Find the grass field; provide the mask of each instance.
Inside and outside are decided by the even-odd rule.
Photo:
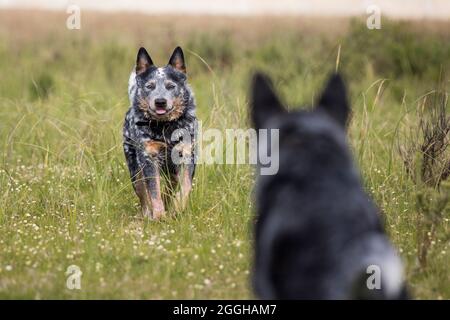
[[[440,211],[425,209],[418,199],[426,193],[430,205],[447,194],[410,179],[398,150],[404,143],[413,142],[418,126],[417,111],[434,91],[449,92],[450,82],[444,75],[450,71],[450,23],[397,23],[383,21],[382,30],[367,31],[363,22],[333,19],[261,18],[152,17],[126,14],[82,14],[82,30],[72,31],[65,29],[66,15],[58,13],[2,11],[0,17],[0,298],[60,299],[123,298],[127,299],[214,298],[246,299],[252,297],[249,280],[251,270],[253,169],[247,165],[201,165],[197,168],[194,190],[187,209],[162,222],[151,222],[142,217],[131,185],[122,150],[121,126],[128,106],[127,81],[139,46],[144,44],[157,64],[165,64],[175,45],[181,45],[185,51],[190,82],[196,95],[199,117],[206,128],[247,128],[247,101],[248,81],[253,70],[260,69],[270,73],[289,106],[313,104],[327,75],[338,66],[349,82],[353,114],[349,130],[350,141],[366,187],[381,209],[387,230],[405,262],[408,282],[415,297],[421,299],[450,299],[449,205]],[[65,271],[71,265],[78,265],[82,271],[81,290],[67,290]],[[418,264],[418,255],[425,244],[427,253],[427,265]],[[439,218],[429,220],[429,211]]]

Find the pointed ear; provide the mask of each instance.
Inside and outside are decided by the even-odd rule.
[[[168,65],[170,65],[174,68],[181,72],[186,73],[186,69],[184,55],[182,50],[180,46],[176,47],[169,60]]]
[[[345,84],[342,78],[339,74],[333,74],[330,78],[322,94],[317,107],[318,110],[322,110],[328,114],[333,118],[341,125],[345,127],[347,123],[350,111],[350,108],[348,103]]]
[[[250,112],[251,121],[256,129],[265,128],[265,124],[271,117],[287,112],[279,100],[273,88],[271,80],[265,75],[260,73],[256,73],[253,78],[251,91]]]
[[[142,74],[143,73],[149,69],[150,67],[154,66],[153,62],[150,56],[146,50],[145,48],[141,47],[138,52],[137,56],[136,65],[136,75]]]

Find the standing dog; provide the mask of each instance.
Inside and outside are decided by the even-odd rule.
[[[383,298],[394,299],[406,297],[401,261],[384,233],[378,210],[363,190],[357,170],[354,165],[346,140],[345,127],[350,111],[347,101],[344,83],[338,75],[332,76],[314,111],[297,111],[288,113],[274,92],[270,80],[259,74],[254,77],[251,104],[251,118],[256,129],[279,129],[279,152],[278,156],[280,169],[276,175],[259,176],[256,187],[256,198],[257,218],[255,236],[254,286],[257,295],[264,299],[350,299]]]
[[[186,68],[183,52],[181,48],[177,46],[165,67],[156,67],[148,53],[144,48],[140,48],[137,57],[135,70],[131,73],[128,90],[131,106],[126,114],[123,131],[124,141],[124,151],[134,189],[139,199],[144,216],[155,219],[161,219],[165,214],[165,207],[162,196],[161,187],[161,175],[166,176],[172,190],[179,184],[179,190],[176,196],[177,208],[183,208],[186,204],[191,187],[195,167],[194,158],[195,131],[196,127],[195,104],[193,94],[187,83]]]

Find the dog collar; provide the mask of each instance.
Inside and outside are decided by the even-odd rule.
[[[151,121],[152,120],[148,120],[146,121],[137,121],[135,124],[138,126],[149,126]]]

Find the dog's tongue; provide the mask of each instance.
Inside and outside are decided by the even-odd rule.
[[[158,115],[162,115],[166,113],[167,112],[165,108],[156,108],[156,112]]]

